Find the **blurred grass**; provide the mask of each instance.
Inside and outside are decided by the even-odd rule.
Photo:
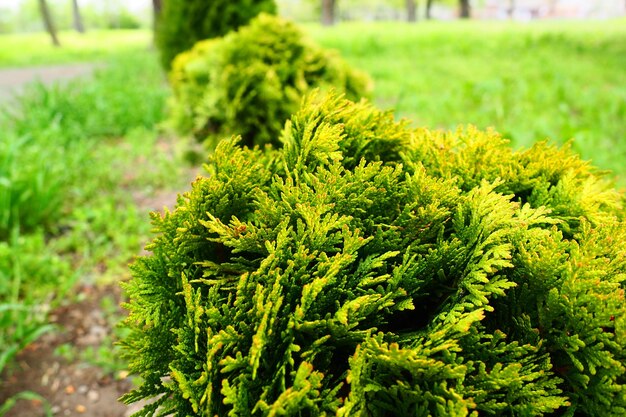
[[[342,23],[329,29],[311,23],[303,27],[321,44],[339,50],[350,63],[369,72],[376,81],[374,100],[380,107],[395,110],[397,116],[410,118],[415,125],[451,129],[461,124],[474,124],[481,128],[493,127],[511,140],[514,147],[526,147],[538,140],[547,139],[560,144],[574,138],[574,149],[598,166],[615,172],[621,185],[626,185],[626,141],[626,20],[598,22],[535,22],[526,24],[506,22],[420,22],[412,25],[401,22],[373,23]],[[82,61],[105,61],[125,54],[131,61],[135,53],[144,53],[151,43],[150,31],[92,31],[83,36],[72,32],[62,32],[63,48],[52,48],[46,34],[0,35],[0,66],[21,66]]]
[[[0,68],[36,66],[62,64],[77,62],[86,62],[107,61],[127,52],[144,51],[150,49],[152,44],[152,32],[148,30],[91,30],[82,35],[72,31],[63,31],[58,34],[62,44],[62,48],[54,48],[51,44],[49,36],[45,33],[5,34],[0,34]]]
[[[130,54],[122,53],[109,58],[108,66],[97,70],[91,79],[77,79],[69,83],[46,85],[39,83],[31,84],[17,101],[6,107],[0,116],[0,238],[7,237],[15,227],[25,233],[41,228],[50,232],[61,220],[67,206],[87,192],[92,175],[87,175],[99,166],[84,162],[94,160],[94,153],[101,154],[107,139],[122,137],[137,128],[150,129],[163,119],[164,100],[168,92],[154,55],[146,51]],[[102,172],[94,178],[104,178]]]
[[[90,77],[52,85],[32,84],[24,89],[22,95],[0,106],[0,374],[11,367],[19,351],[51,328],[46,322],[49,310],[68,300],[64,298],[78,281],[88,284],[123,279],[128,273],[127,264],[141,249],[151,227],[146,213],[137,208],[133,193],[166,188],[180,189],[183,165],[170,150],[161,147],[157,125],[163,118],[164,103],[169,92],[155,54],[144,49],[124,50],[107,56],[107,63]],[[0,411],[13,404],[12,400],[0,401]],[[44,58],[37,56],[31,62]]]
[[[391,23],[344,23],[328,29],[313,25],[305,26],[313,38],[324,46],[338,49],[350,63],[369,72],[375,80],[375,101],[381,108],[396,109],[396,116],[410,118],[415,125],[448,129],[468,123],[484,128],[492,126],[512,141],[514,147],[526,147],[535,141],[548,138],[559,144],[574,138],[574,147],[581,155],[603,169],[610,169],[620,176],[619,184],[626,184],[626,26],[624,19],[606,22],[539,22],[526,24],[505,22],[422,22],[412,25],[401,22]]]

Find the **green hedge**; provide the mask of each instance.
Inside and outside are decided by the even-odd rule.
[[[626,308],[624,286],[626,267],[626,230],[623,211],[624,195],[615,191],[599,172],[568,150],[540,143],[525,151],[512,151],[498,133],[479,131],[471,127],[447,133],[411,128],[363,102],[355,104],[341,98],[313,95],[289,121],[282,134],[283,149],[241,149],[235,139],[220,143],[208,166],[209,176],[198,179],[179,201],[175,211],[153,219],[158,234],[148,248],[153,254],[138,259],[133,267],[134,277],[128,284],[131,335],[124,342],[132,371],[141,376],[144,384],[124,397],[128,403],[151,397],[160,397],[144,409],[148,415],[160,406],[163,415],[358,416],[617,416],[626,414]]]
[[[297,110],[303,96],[314,88],[333,88],[346,94],[350,99],[358,99],[368,94],[371,89],[371,81],[367,75],[351,68],[333,51],[323,49],[310,42],[293,23],[271,15],[262,14],[247,25],[223,38],[201,41],[193,49],[180,55],[175,59],[170,77],[174,95],[170,108],[173,122],[180,133],[187,134],[192,133],[201,140],[209,138],[209,145],[215,146],[218,140],[234,134],[241,135],[246,145],[271,143],[277,145],[279,133],[288,117]]]
[[[161,54],[161,60],[164,67],[169,70],[172,61],[177,54],[189,49],[198,41],[222,36],[239,27],[246,24],[253,18],[262,12],[269,13],[276,13],[276,5],[274,0],[239,0],[235,1],[221,0],[164,0],[163,9],[157,22],[156,42]]]

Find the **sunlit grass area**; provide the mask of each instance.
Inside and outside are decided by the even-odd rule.
[[[45,33],[39,33],[0,35],[0,67],[17,67],[58,64],[82,61],[104,61],[113,56],[130,51],[145,50],[151,47],[152,39],[152,32],[147,30],[92,30],[82,34],[71,31],[58,33],[62,47],[56,48],[52,46],[49,36]]]
[[[395,109],[398,116],[410,118],[416,125],[437,128],[453,129],[460,124],[474,124],[482,128],[493,127],[511,140],[514,146],[528,146],[535,141],[548,138],[560,144],[574,138],[574,148],[601,168],[611,169],[623,176],[626,147],[626,26],[623,20],[606,22],[547,22],[527,24],[503,22],[420,22],[414,25],[402,23],[343,23],[332,28],[307,27],[313,38],[325,46],[338,49],[350,63],[369,72],[376,81],[374,99],[380,107]]]

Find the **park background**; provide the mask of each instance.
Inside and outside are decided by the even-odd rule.
[[[129,278],[128,264],[151,237],[148,212],[174,206],[177,194],[187,190],[205,158],[194,142],[173,134],[167,123],[168,82],[153,45],[152,20],[156,2],[33,0],[0,0],[0,179],[0,415],[38,415],[41,409],[66,415],[105,415],[102,410],[112,410],[121,416],[129,412],[115,400],[134,383],[115,343],[126,331],[116,326],[122,316],[119,282]],[[609,0],[425,1],[282,1],[278,2],[280,15],[296,20],[304,32],[321,46],[337,50],[349,64],[370,74],[374,82],[372,101],[380,108],[393,110],[397,118],[407,118],[414,126],[452,130],[468,124],[499,131],[517,149],[545,139],[559,145],[568,143],[582,158],[607,171],[618,187],[626,186],[626,168],[626,2]],[[46,79],[45,69],[68,70],[86,67],[84,74],[74,79]],[[47,6],[59,45],[54,47],[42,17],[42,3]],[[41,79],[19,85],[6,77],[21,72]]]

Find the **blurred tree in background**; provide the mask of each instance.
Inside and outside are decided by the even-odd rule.
[[[459,16],[462,18],[470,18],[470,11],[471,13],[470,4],[470,0],[459,0]]]
[[[156,32],[156,23],[160,17],[162,9],[162,0],[152,0],[153,10],[153,28]]]
[[[425,14],[425,18],[427,19],[431,19],[432,17],[431,12],[432,8],[433,0],[426,0]]]
[[[152,23],[152,7],[147,3],[144,11],[138,4],[117,0],[93,0],[89,1],[69,0],[44,0],[50,17],[57,31],[76,30],[82,33],[88,29],[133,29],[143,27],[149,27]],[[0,5],[0,33],[31,32],[46,30],[44,22],[42,18],[40,0],[10,0],[8,6]]]
[[[321,7],[322,13],[321,11],[322,18],[321,20],[323,25],[327,26],[334,25],[336,18],[337,0],[322,0]]]
[[[84,33],[85,29],[83,23],[82,16],[80,12],[79,3],[78,5],[78,0],[72,0],[72,5],[73,17],[74,27],[78,33]]]
[[[47,31],[50,35],[53,45],[58,47],[60,44],[56,31],[56,28],[47,3],[46,4],[46,0],[38,0],[40,10],[44,25]]]
[[[415,22],[417,19],[417,5],[415,0],[406,0],[407,16],[407,20],[410,22]]]
[[[415,22],[419,20],[420,16],[426,19],[430,19],[436,16],[441,18],[448,19],[467,14],[471,11],[470,6],[482,6],[484,2],[467,0],[340,0],[291,0],[277,0],[281,15],[300,21],[311,20],[319,20],[323,26],[333,25],[340,21],[367,21],[400,20]],[[314,15],[314,19],[309,18]]]

